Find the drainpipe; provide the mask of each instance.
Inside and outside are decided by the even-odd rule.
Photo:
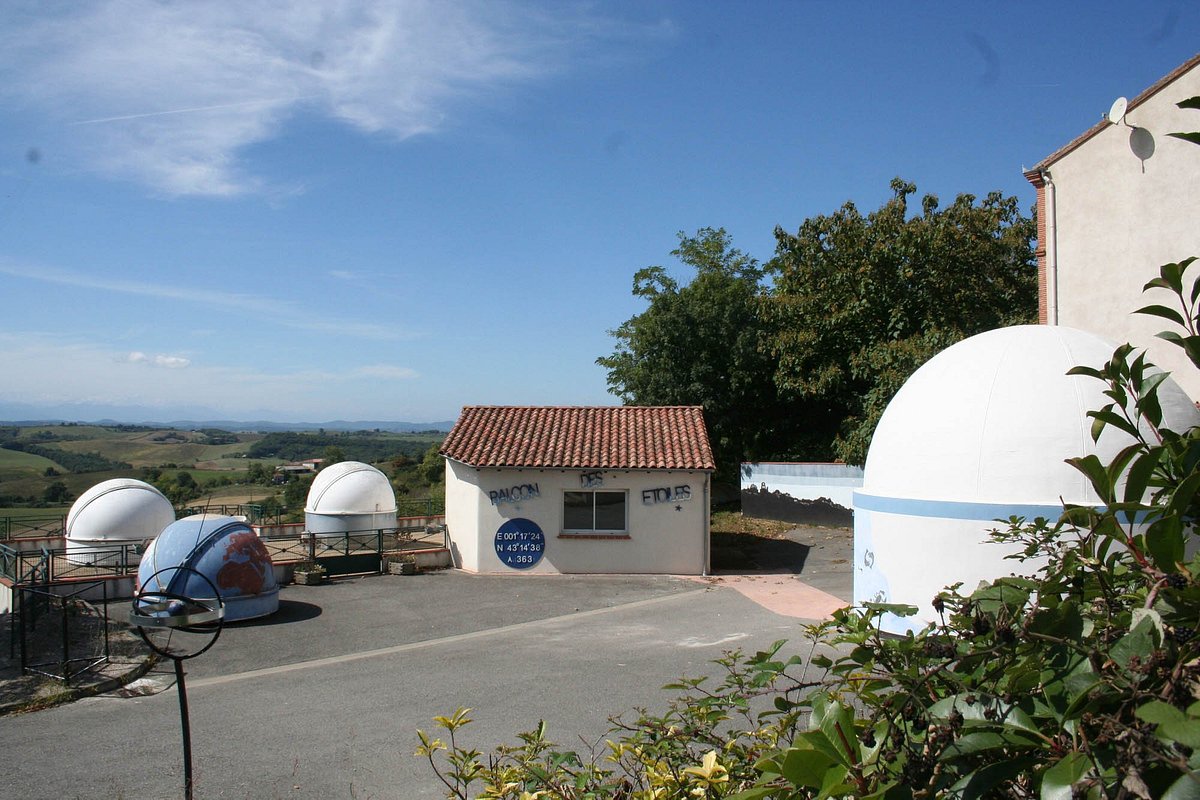
[[[1044,181],[1045,189],[1044,197],[1046,221],[1045,233],[1047,241],[1045,246],[1047,279],[1047,325],[1058,325],[1059,319],[1057,273],[1057,246],[1055,186],[1048,171],[1043,170],[1041,174]]]
[[[708,576],[711,571],[711,507],[709,498],[710,490],[711,473],[705,473],[703,495],[705,511],[704,518],[704,528],[705,554],[703,571],[702,576]]]

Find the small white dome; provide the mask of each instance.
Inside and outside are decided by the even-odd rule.
[[[305,510],[306,514],[335,515],[358,515],[396,512],[395,494],[390,482],[384,473],[372,466],[361,462],[348,461],[335,464],[321,470],[314,479],[308,494]]]
[[[154,538],[176,519],[174,510],[169,500],[156,488],[147,483],[133,479],[112,479],[97,484],[81,495],[72,506],[67,517],[65,531],[68,540],[94,542],[116,542],[141,541]]]

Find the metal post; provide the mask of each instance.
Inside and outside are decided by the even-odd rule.
[[[174,662],[181,719],[183,746],[184,780],[185,800],[193,800],[192,753],[190,731],[190,723],[186,691],[183,663],[184,659],[175,657]]]
[[[68,600],[67,598],[60,599],[62,626],[62,660],[60,669],[65,683],[69,684],[70,680],[70,652]]]

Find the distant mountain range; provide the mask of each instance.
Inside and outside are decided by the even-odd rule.
[[[134,425],[165,429],[170,428],[182,430],[217,429],[233,432],[295,432],[324,430],[329,431],[344,431],[375,430],[398,433],[433,431],[448,432],[453,425],[453,421],[442,421],[423,423],[396,421],[355,421],[337,420],[322,422],[299,422],[291,423],[266,421],[198,420],[148,421],[133,422],[108,419],[87,420],[39,419],[22,420],[0,420],[0,426],[17,426],[54,425],[69,423],[104,426]]]
[[[138,425],[186,430],[216,428],[229,431],[254,432],[316,431],[322,429],[333,431],[379,430],[388,432],[449,431],[454,421],[417,422],[366,420],[335,420],[320,422],[279,422],[262,419],[246,421],[215,418],[211,412],[191,415],[186,410],[175,419],[165,421],[163,413],[146,408],[129,407],[77,406],[37,407],[22,404],[0,403],[0,425],[20,426],[68,423],[103,425]]]

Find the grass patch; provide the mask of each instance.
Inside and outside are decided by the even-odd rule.
[[[766,538],[781,538],[783,534],[792,529],[798,527],[796,523],[773,520],[768,520],[746,517],[739,511],[717,511],[712,514],[710,530],[715,535],[727,536],[746,535],[758,536]]]

